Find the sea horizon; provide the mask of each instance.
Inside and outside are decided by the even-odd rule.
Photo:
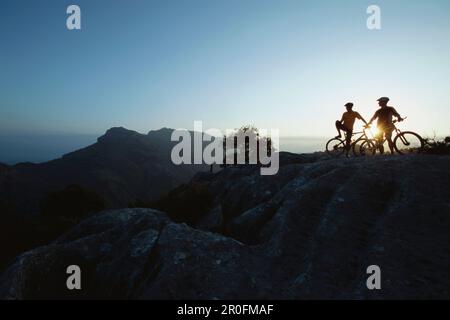
[[[19,163],[44,163],[59,158],[68,153],[76,151],[94,144],[102,134],[75,134],[63,133],[53,134],[49,133],[43,134],[22,134],[0,134],[0,163],[8,165],[15,165]],[[311,153],[325,150],[326,141],[331,137],[298,136],[280,136],[279,150],[282,152],[301,153]]]

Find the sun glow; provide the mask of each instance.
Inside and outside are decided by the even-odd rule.
[[[373,126],[369,128],[369,131],[373,137],[374,137],[378,136],[380,132],[378,128],[379,127]]]

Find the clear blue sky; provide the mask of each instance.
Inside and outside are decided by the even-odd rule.
[[[249,122],[264,128],[279,128],[282,136],[326,136],[334,134],[334,121],[342,116],[344,102],[354,101],[358,110],[368,119],[377,108],[376,99],[380,96],[391,96],[392,105],[409,118],[405,127],[430,135],[435,131],[439,135],[449,134],[450,102],[450,0],[345,1],[257,0],[108,0],[0,0],[0,133],[61,134],[98,134],[113,126],[122,126],[142,132],[166,126],[192,128],[194,120],[203,120],[206,127],[233,128]],[[82,12],[82,31],[66,30],[66,8],[71,3],[80,5]],[[374,3],[381,7],[382,28],[379,32],[366,29],[366,7]]]

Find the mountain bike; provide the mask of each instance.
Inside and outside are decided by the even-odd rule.
[[[420,153],[424,150],[425,144],[425,140],[418,134],[414,132],[410,131],[402,131],[394,125],[399,122],[396,119],[393,123],[393,127],[394,129],[393,133],[394,139],[393,137],[394,150],[401,155],[408,154]],[[360,142],[357,153],[361,155],[374,155],[378,152],[383,155],[384,151],[384,144],[388,141],[384,136],[383,139],[377,139],[374,135],[374,137],[370,139],[366,139]],[[405,118],[401,120],[405,120]]]
[[[330,156],[337,157],[341,156],[345,152],[346,144],[346,138],[342,139],[337,137],[329,140],[326,145],[326,151]],[[360,147],[359,149],[360,144],[366,141],[373,140],[369,136],[367,132],[369,128],[368,127],[364,127],[363,131],[357,132],[352,133],[352,139],[350,147],[354,156],[361,156],[360,151]],[[353,139],[353,137],[359,135],[357,138]],[[344,135],[347,136],[347,133]]]

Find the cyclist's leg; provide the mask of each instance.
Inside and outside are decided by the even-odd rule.
[[[353,131],[346,128],[345,132],[346,136],[346,153],[347,157],[351,148],[351,141],[353,133]]]
[[[341,130],[342,130],[346,131],[342,128],[344,127],[340,121],[336,121],[335,124],[336,128],[338,132],[338,136],[336,136],[336,138],[340,138],[342,137]]]
[[[378,126],[378,132],[376,136],[375,137],[377,145],[377,147],[382,155],[383,154],[384,154],[383,140],[385,131],[385,128],[382,126]]]
[[[388,142],[391,153],[392,156],[394,153],[394,144],[392,140],[393,127],[387,127],[385,131],[385,135]]]

